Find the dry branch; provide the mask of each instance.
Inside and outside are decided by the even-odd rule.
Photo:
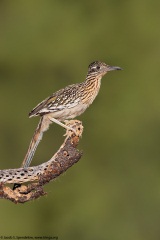
[[[64,142],[59,149],[53,156],[50,160],[40,165],[32,167],[24,168],[12,169],[0,170],[0,198],[6,199],[10,200],[15,203],[24,203],[31,200],[36,199],[46,194],[43,189],[43,185],[47,184],[52,180],[56,178],[77,162],[78,162],[82,155],[82,153],[76,148],[79,142],[79,138],[81,137],[83,131],[83,127],[81,122],[77,120],[70,120],[72,121],[67,121],[67,125],[73,128],[75,132],[68,130],[66,131],[65,138]],[[30,182],[28,185],[22,185],[14,190],[5,184],[16,183],[22,184]]]

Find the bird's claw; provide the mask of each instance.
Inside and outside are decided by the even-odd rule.
[[[76,135],[74,136],[78,136],[78,137],[82,135],[83,129],[82,122],[78,120],[69,120],[71,121],[66,120],[65,123],[67,131],[66,132],[64,136],[68,135],[71,136],[74,134]]]

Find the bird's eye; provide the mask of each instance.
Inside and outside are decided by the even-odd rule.
[[[100,66],[97,66],[96,69],[99,70],[100,68]]]
[[[100,68],[100,66],[94,66],[92,69],[93,72],[95,72],[99,70]]]

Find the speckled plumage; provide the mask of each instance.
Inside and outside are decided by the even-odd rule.
[[[72,119],[78,116],[83,113],[86,109],[93,102],[97,95],[99,91],[101,83],[101,79],[108,71],[117,70],[121,70],[121,67],[113,67],[106,64],[102,62],[97,61],[90,64],[88,68],[88,73],[84,82],[70,85],[54,93],[49,97],[36,106],[29,114],[30,117],[37,116],[41,116],[40,122],[35,132],[30,144],[28,151],[22,164],[22,167],[27,167],[29,166],[34,155],[36,149],[39,143],[42,138],[43,132],[47,130],[52,121],[68,129],[70,128],[66,126],[63,122],[68,119]]]
[[[85,81],[81,83],[70,85],[54,93],[49,97],[36,106],[29,114],[30,117],[39,115],[42,116],[45,114],[49,114],[52,113],[51,116],[61,121],[63,121],[67,119],[71,119],[83,113],[86,109],[93,101],[97,95],[100,88],[102,73],[101,74],[96,71],[95,72],[97,66],[104,67],[108,66],[105,63],[95,62],[89,65],[88,74]]]

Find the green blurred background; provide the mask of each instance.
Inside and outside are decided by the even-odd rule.
[[[49,194],[38,200],[21,205],[17,205],[5,200],[0,200],[1,217],[0,222],[0,236],[57,236],[61,239],[70,240],[78,239],[97,240],[160,240],[160,234],[160,121],[160,31],[159,27],[160,19],[160,2],[156,0],[121,0],[78,1],[30,0],[0,0],[0,107],[1,111],[0,124],[0,137],[1,169],[19,167],[28,147],[30,140],[39,120],[38,118],[28,119],[28,113],[38,103],[55,91],[69,84],[84,81],[89,63],[95,60],[100,60],[112,65],[123,67],[124,71],[110,73],[102,79],[102,85],[99,95],[93,104],[79,119],[83,121],[84,131],[79,147],[84,153],[82,159],[62,176],[44,188]],[[36,165],[50,158],[63,141],[64,130],[54,123],[45,135],[37,150],[33,165]]]

